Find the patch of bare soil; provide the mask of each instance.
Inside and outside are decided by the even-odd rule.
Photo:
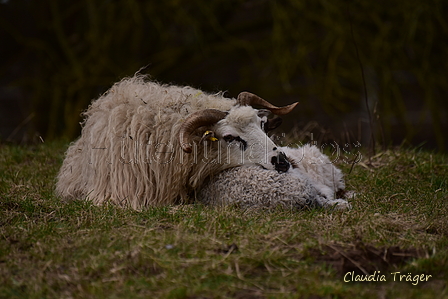
[[[310,254],[319,262],[323,262],[333,267],[338,273],[342,275],[353,270],[355,274],[366,275],[373,273],[375,271],[381,271],[398,267],[413,259],[424,257],[428,255],[426,251],[413,248],[403,249],[397,246],[385,247],[378,247],[360,242],[353,245],[346,245],[330,244],[324,245],[321,250],[317,249]]]

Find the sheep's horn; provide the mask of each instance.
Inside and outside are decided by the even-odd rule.
[[[251,106],[256,105],[258,105],[269,110],[274,114],[279,115],[284,115],[290,113],[295,107],[298,103],[299,102],[296,102],[287,106],[281,107],[277,107],[265,100],[256,95],[249,92],[242,92],[238,95],[237,100],[237,104],[238,104],[242,106],[247,105]]]
[[[226,117],[227,113],[219,110],[213,109],[205,109],[200,111],[195,112],[189,115],[181,127],[179,133],[179,139],[182,149],[187,153],[191,153],[192,151],[190,142],[191,136],[196,129],[202,126],[211,125]]]

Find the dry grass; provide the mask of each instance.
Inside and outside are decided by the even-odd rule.
[[[347,178],[348,188],[359,194],[352,202],[354,209],[348,212],[324,211],[246,211],[233,208],[213,209],[199,205],[176,206],[150,209],[139,212],[108,206],[96,207],[87,202],[60,202],[53,194],[54,177],[60,164],[66,143],[52,143],[32,147],[0,146],[0,298],[348,298],[447,298],[448,247],[448,166],[447,156],[412,150],[390,150],[357,164]],[[345,274],[353,271],[356,275],[378,271],[386,276],[387,282],[344,282]],[[427,282],[394,282],[391,273],[398,271],[402,273],[433,275]],[[352,165],[342,164],[344,171],[348,173]]]

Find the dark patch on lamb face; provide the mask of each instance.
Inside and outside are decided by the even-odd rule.
[[[230,135],[227,135],[223,136],[223,138],[227,143],[231,143],[231,142],[235,141],[240,143],[240,149],[244,151],[246,151],[247,147],[247,142],[243,139],[238,136],[236,136],[236,137],[229,134]]]

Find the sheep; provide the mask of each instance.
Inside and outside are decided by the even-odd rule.
[[[281,174],[258,165],[245,165],[227,169],[216,175],[210,177],[196,195],[196,200],[204,204],[215,206],[236,205],[242,208],[262,208],[267,209],[280,206],[285,208],[300,209],[307,207],[333,208],[339,210],[352,208],[350,204],[344,199],[335,199],[335,194],[340,195],[344,193],[345,185],[342,172],[333,165],[327,156],[321,153],[318,148],[307,144],[299,148],[282,147],[281,149],[291,161],[293,165],[293,170]]]
[[[81,136],[67,148],[63,163],[57,177],[56,194],[64,199],[88,199],[98,205],[108,202],[138,210],[151,206],[162,206],[189,202],[194,191],[200,188],[205,178],[229,168],[244,164],[252,164],[257,163],[268,169],[281,172],[289,171],[290,164],[284,155],[262,129],[267,123],[261,112],[250,106],[257,105],[277,115],[286,115],[298,104],[296,103],[283,107],[277,107],[249,92],[241,92],[236,99],[224,97],[222,93],[209,94],[195,88],[160,84],[142,75],[135,75],[114,84],[109,90],[92,103],[82,115],[83,117]]]

